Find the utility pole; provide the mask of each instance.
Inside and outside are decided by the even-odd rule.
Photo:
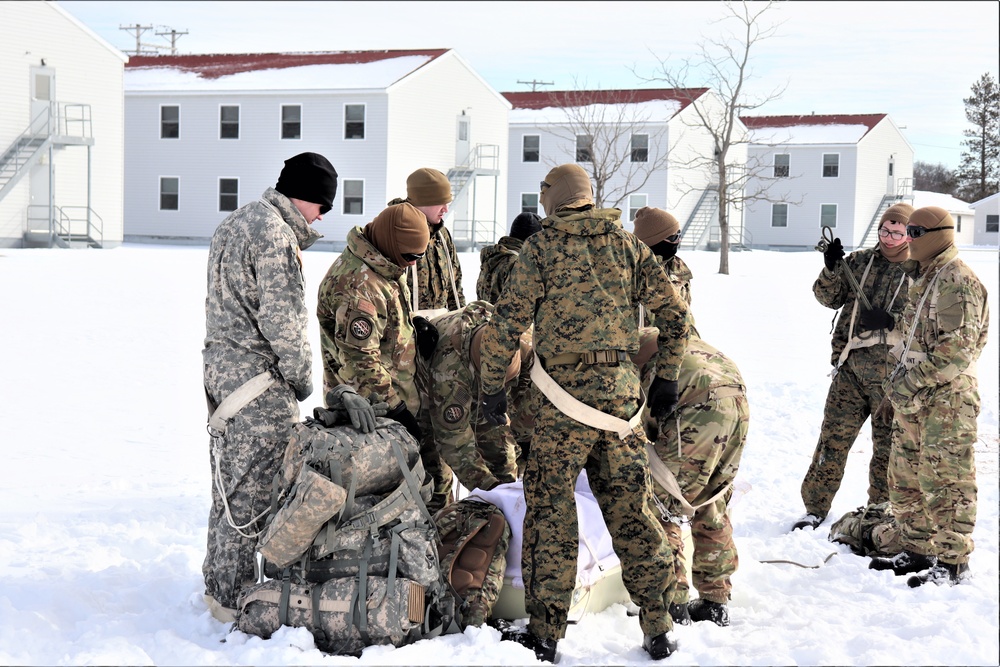
[[[547,82],[535,80],[529,81],[524,81],[518,80],[517,82],[518,84],[531,85],[532,87],[532,93],[537,92],[537,85],[553,85],[553,82]]]
[[[170,40],[170,51],[171,55],[176,55],[176,44],[177,40],[180,36],[187,35],[188,31],[178,31],[169,27],[169,32],[156,32],[155,34],[162,37],[169,36]]]
[[[119,26],[119,29],[132,33],[134,30],[134,35],[136,42],[135,51],[130,55],[141,55],[143,52],[143,46],[152,46],[150,45],[144,45],[141,40],[141,35],[145,32],[153,29],[153,26],[146,26],[136,23],[137,24],[125,26]]]

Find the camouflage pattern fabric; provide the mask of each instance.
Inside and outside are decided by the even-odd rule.
[[[749,408],[744,394],[745,386],[737,365],[721,352],[698,337],[691,337],[681,368],[679,382],[680,397],[677,409],[660,423],[654,444],[656,454],[674,475],[686,500],[696,506],[707,501],[734,480],[739,468],[749,426]],[[714,602],[725,603],[731,598],[731,575],[737,570],[739,562],[727,505],[731,491],[711,503],[697,509],[690,522],[693,545],[692,570],[693,583],[700,597]],[[689,586],[682,558],[676,558],[678,585],[672,603],[686,603],[689,599]],[[681,526],[674,521],[664,520],[664,526],[676,553],[684,553]],[[654,493],[672,515],[679,516],[678,502],[654,480]],[[715,397],[715,391],[723,388],[740,391],[737,395]]]
[[[246,381],[267,370],[279,381],[241,410],[229,424],[223,437],[212,440],[211,447],[218,457],[210,456],[213,480],[220,475],[234,523],[248,526],[242,535],[231,527],[225,515],[224,499],[213,481],[206,556],[203,565],[206,592],[223,606],[234,608],[240,590],[255,581],[255,532],[263,529],[263,523],[251,521],[269,507],[271,481],[277,469],[292,425],[300,418],[296,393],[304,397],[312,392],[312,357],[307,335],[307,315],[299,251],[321,237],[285,196],[268,187],[260,201],[247,204],[228,216],[216,229],[210,245],[207,271],[206,330],[203,353],[204,388],[209,401],[216,406]]]
[[[904,548],[919,554],[935,555],[944,563],[966,563],[974,547],[972,535],[977,513],[977,491],[974,452],[980,403],[975,365],[987,340],[989,314],[986,289],[972,270],[958,257],[958,250],[952,246],[917,269],[903,318],[904,341],[913,329],[911,352],[924,352],[927,358],[891,381],[890,396],[895,415],[892,430],[893,444],[888,470],[892,511],[900,527]],[[917,313],[918,302],[940,271],[936,285]]]
[[[542,230],[527,238],[482,339],[482,392],[494,393],[503,387],[504,372],[523,331],[534,324],[534,349],[543,360],[559,354],[603,350],[639,351],[639,336],[635,316],[636,304],[645,302],[660,322],[656,372],[664,379],[676,380],[688,337],[687,308],[646,245],[622,228],[618,209],[561,211],[542,220]],[[675,589],[674,556],[662,527],[650,507],[651,495],[645,435],[640,427],[623,441],[613,433],[592,429],[564,415],[546,400],[541,400],[524,476],[526,511],[523,535],[522,565],[530,630],[541,639],[559,639],[565,635],[569,607],[576,580],[579,539],[574,490],[579,471],[585,469],[622,563],[623,580],[634,602],[640,606],[640,624],[645,634],[656,636],[673,628],[667,608]],[[547,370],[553,379],[575,398],[599,410],[628,420],[641,403],[638,369],[628,360],[615,365],[554,366]]]
[[[496,244],[483,247],[480,252],[480,272],[476,286],[477,298],[488,302],[492,304],[496,304],[513,266],[516,261],[524,240],[509,236],[502,236]]]
[[[324,371],[324,394],[336,385],[349,384],[372,403],[385,402],[393,409],[402,401],[413,415],[420,409],[414,376],[416,371],[416,341],[409,308],[409,291],[403,269],[382,254],[364,235],[362,228],[356,227],[348,233],[346,248],[332,264],[319,288],[317,314],[319,320]]]
[[[823,517],[827,515],[844,476],[847,456],[865,422],[875,412],[883,397],[882,385],[890,369],[887,344],[876,343],[870,346],[854,348],[833,378],[827,395],[822,426],[810,465],[803,479],[800,491],[806,512]],[[878,248],[855,251],[845,259],[859,285],[870,261],[871,267],[861,288],[873,307],[884,309],[899,318],[906,303],[908,286],[901,263],[888,262]],[[858,326],[861,308],[859,303],[852,331],[851,318],[856,298],[842,267],[838,266],[835,272],[823,267],[813,286],[813,293],[819,303],[828,308],[840,310],[833,330],[831,363],[836,366],[845,347],[852,338],[859,335]],[[869,467],[868,504],[888,501],[887,469],[891,442],[890,425],[879,418],[871,422],[873,446]],[[862,337],[878,336],[878,332],[865,332]]]
[[[855,554],[862,556],[892,556],[903,551],[898,524],[892,514],[889,501],[860,507],[844,515],[831,526],[828,540],[848,545]]]
[[[492,426],[479,413],[478,397],[480,393],[479,376],[472,361],[471,342],[474,331],[490,319],[494,306],[484,301],[474,301],[460,310],[438,316],[430,320],[439,332],[439,342],[430,361],[418,356],[417,381],[422,399],[421,420],[430,427],[423,430],[424,442],[420,445],[425,467],[435,478],[435,493],[428,510],[435,512],[445,505],[447,498],[441,496],[451,492],[451,473],[457,476],[459,483],[469,490],[477,488],[490,489],[498,484],[513,482],[516,478],[516,443],[510,426]]]
[[[408,270],[408,275],[415,270],[417,277],[417,287],[412,297],[416,303],[412,309],[417,310],[439,309],[458,310],[466,305],[462,284],[462,274],[459,256],[454,245],[452,237],[446,226],[440,225],[436,232],[432,230],[425,255]],[[456,302],[452,287],[452,272],[458,293],[458,302]]]
[[[691,304],[691,291],[690,282],[693,277],[693,273],[685,262],[676,255],[666,260],[656,256],[656,260],[663,268],[669,280],[688,306]],[[643,326],[655,326],[654,318],[648,310],[645,310],[643,320]],[[697,335],[693,314],[689,308],[689,316],[688,323],[693,335]],[[636,316],[638,320],[638,310]]]

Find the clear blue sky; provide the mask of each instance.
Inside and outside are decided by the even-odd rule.
[[[155,26],[141,37],[144,42],[168,44],[154,32],[172,29],[188,33],[177,38],[178,53],[305,51],[419,48],[453,48],[493,87],[502,92],[531,89],[518,81],[552,82],[541,89],[658,87],[642,78],[655,78],[660,59],[672,64],[694,54],[699,45],[721,37],[736,24],[717,21],[726,15],[721,2],[375,2],[357,1],[125,2],[63,0],[57,3],[112,45],[126,51],[135,49],[135,35],[119,27],[137,24]],[[994,0],[967,2],[821,2],[789,0],[765,14],[764,25],[777,25],[776,34],[759,42],[750,55],[754,75],[747,90],[761,96],[784,86],[782,96],[753,113],[757,115],[816,113],[887,113],[902,128],[918,160],[956,168],[960,162],[962,131],[968,128],[963,101],[973,84],[987,71],[996,79],[1000,57],[1000,4]],[[688,84],[703,85],[696,75]]]

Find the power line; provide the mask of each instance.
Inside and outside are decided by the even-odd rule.
[[[553,82],[547,82],[535,80],[529,81],[524,81],[518,80],[517,82],[518,84],[531,85],[532,87],[532,93],[537,92],[537,85],[554,85]]]

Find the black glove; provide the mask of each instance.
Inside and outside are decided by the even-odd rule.
[[[656,377],[652,383],[649,390],[648,402],[650,407],[650,414],[653,418],[658,420],[670,414],[677,405],[679,398],[678,382],[675,380],[666,380]]]
[[[835,269],[837,262],[845,257],[845,252],[841,241],[839,238],[835,238],[832,242],[829,243],[823,253],[826,268],[832,271]]]
[[[507,398],[505,389],[501,389],[499,392],[492,394],[486,394],[482,395],[480,403],[481,411],[487,422],[495,426],[500,426],[507,423]]]
[[[416,316],[411,319],[416,332],[417,346],[419,353],[426,361],[432,357],[439,339],[439,334],[435,326],[422,316]]]
[[[308,384],[300,388],[293,388],[297,401],[301,402],[306,400],[312,393],[313,389],[311,381]]]
[[[894,330],[895,322],[893,316],[885,310],[881,308],[876,307],[870,310],[866,309],[861,310],[859,330],[864,331],[883,329],[890,331]]]
[[[377,413],[368,400],[360,396],[351,385],[338,385],[327,394],[326,403],[332,410],[342,406],[343,410],[347,413],[354,428],[364,433],[370,433],[375,430]]]
[[[385,416],[396,421],[403,425],[410,434],[419,442],[422,438],[422,432],[415,417],[407,408],[405,402],[401,402],[398,406],[390,410]]]

